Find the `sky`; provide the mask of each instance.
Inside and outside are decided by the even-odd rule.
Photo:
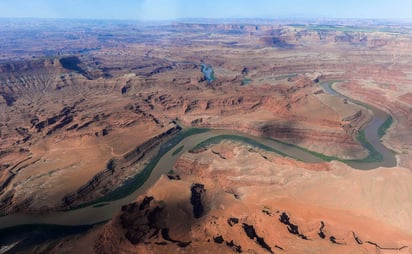
[[[412,0],[0,0],[0,17],[23,17],[46,18],[112,19],[135,20],[165,20],[185,18],[209,18],[214,19],[229,18],[354,18],[391,19],[412,19]]]

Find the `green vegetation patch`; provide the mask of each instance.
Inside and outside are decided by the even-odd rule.
[[[369,154],[368,156],[361,160],[341,160],[344,162],[367,162],[365,163],[372,162],[379,162],[383,161],[383,155],[381,154],[367,141],[364,130],[361,130],[357,137],[357,139],[361,144],[362,146],[368,150]],[[393,119],[391,115],[389,115],[385,122],[380,126],[378,130],[378,134],[379,138],[382,138],[393,123]],[[357,104],[369,109],[373,110],[373,106],[367,104],[357,100],[352,99],[340,93],[333,89],[332,85],[337,82],[341,82],[339,81],[335,81],[328,84],[329,88],[338,94],[347,99]]]
[[[382,138],[386,133],[388,129],[389,129],[393,122],[393,120],[392,116],[389,116],[381,126],[379,127],[378,132],[379,137]]]
[[[243,143],[262,149],[266,151],[278,153],[280,155],[286,157],[292,157],[284,153],[271,147],[265,145],[247,137],[235,135],[218,135],[220,136],[215,136],[208,139],[200,143],[193,148],[192,151],[201,150],[220,143],[225,140],[229,140]]]
[[[179,146],[176,150],[173,151],[172,156],[174,156],[181,152],[183,150],[184,146],[185,145],[183,145]]]
[[[216,79],[215,76],[214,70],[212,66],[210,65],[202,64],[201,69],[201,71],[204,75],[206,79],[209,83],[215,80]]]
[[[334,92],[344,98],[345,98],[350,101],[354,103],[369,109],[373,110],[373,106],[370,105],[365,103],[348,97],[349,96],[344,95],[333,88],[333,84],[338,83],[344,82],[341,80],[335,80],[337,81],[332,81],[332,82],[328,84],[328,87]]]
[[[367,140],[365,134],[364,130],[361,130],[357,137],[357,139],[362,145],[365,148],[369,151],[369,155],[363,159],[361,160],[347,160],[344,162],[349,162],[353,161],[360,162],[379,162],[383,161],[383,156],[377,151],[375,149]]]
[[[108,205],[108,203],[102,203],[98,204],[92,206],[95,208],[102,207]]]
[[[366,139],[363,131],[362,130],[357,138],[360,143],[369,151],[369,155],[363,159],[359,160],[347,160],[339,158],[335,156],[330,156],[307,149],[296,145],[284,142],[278,140],[272,139],[271,140],[290,147],[301,150],[316,157],[329,162],[334,160],[339,161],[346,162],[344,163],[355,162],[367,163],[372,162],[378,162],[383,160],[383,156],[377,151],[374,148]],[[193,148],[192,151],[201,150],[220,143],[225,140],[235,141],[247,144],[270,152],[274,152],[284,157],[289,157],[299,161],[303,161],[300,159],[285,153],[277,149],[267,146],[252,139],[246,137],[234,135],[220,135],[218,136],[212,137],[200,143]]]
[[[323,160],[329,162],[334,160],[343,161],[339,158],[334,156],[330,156],[320,153],[310,150],[306,148],[302,147],[289,143],[284,142],[279,140],[272,139],[270,139],[274,141],[293,148],[298,149],[310,154]]]
[[[284,79],[296,77],[298,74],[294,73],[289,73],[291,74],[287,74],[278,76],[275,77],[275,80],[282,80]]]
[[[299,161],[303,161],[301,159],[290,155],[283,152],[277,149],[267,146],[252,139],[243,136],[233,135],[221,135],[212,137],[200,143],[193,148],[192,151],[201,150],[220,143],[225,140],[235,141],[247,144],[267,151],[276,153],[284,157],[289,157]],[[277,140],[271,139],[273,141],[281,144],[287,146],[297,149],[301,150],[325,161],[331,161],[336,160],[345,162],[346,161],[336,157],[327,155],[310,150],[296,145]]]
[[[252,80],[248,78],[244,78],[241,83],[241,86],[247,85],[251,83],[252,81]]]

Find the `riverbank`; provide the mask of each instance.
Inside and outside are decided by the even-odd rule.
[[[105,196],[92,202],[73,207],[66,211],[43,215],[29,215],[19,214],[1,217],[0,220],[0,227],[7,231],[12,230],[20,231],[25,229],[23,225],[27,224],[47,234],[50,231],[54,231],[53,227],[50,229],[47,225],[70,226],[80,226],[84,225],[89,226],[103,222],[110,219],[123,205],[133,201],[138,196],[144,193],[158,180],[161,175],[167,173],[171,168],[180,155],[190,150],[195,150],[209,145],[216,144],[224,140],[232,140],[244,143],[274,153],[310,163],[335,160],[340,160],[333,157],[329,157],[297,146],[275,140],[268,139],[263,137],[255,137],[243,134],[238,132],[226,130],[220,130],[198,129],[193,128],[186,129],[164,144],[160,146],[157,154],[145,167],[142,171],[117,189]],[[383,156],[383,163],[376,160],[372,162],[364,161],[346,161],[346,163],[355,168],[368,169],[384,166],[387,157]],[[384,121],[376,127],[376,136],[379,136],[378,129],[387,128],[389,122]],[[367,130],[365,130],[364,142],[368,142]],[[368,143],[374,148],[373,142]],[[65,227],[59,229],[65,230]]]
[[[381,143],[381,139],[385,133],[390,127],[393,122],[392,116],[386,112],[374,106],[348,97],[340,93],[333,88],[333,85],[342,81],[330,81],[332,82],[324,83],[321,85],[325,92],[339,97],[353,103],[357,104],[366,108],[373,112],[373,118],[371,122],[367,124],[367,126],[360,130],[357,136],[357,140],[368,150],[368,156],[361,160],[348,160],[344,162],[354,168],[372,169],[380,166],[389,167],[394,167],[398,164],[394,152],[386,147]]]

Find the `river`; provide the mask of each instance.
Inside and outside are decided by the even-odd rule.
[[[310,163],[321,162],[320,158],[311,154],[300,148],[281,143],[274,140],[260,137],[255,137],[234,131],[226,130],[213,130],[206,132],[189,136],[185,138],[169,150],[159,161],[154,168],[146,182],[138,189],[131,194],[121,199],[103,203],[99,205],[93,205],[73,210],[58,212],[42,215],[38,215],[16,214],[0,217],[0,229],[29,224],[42,224],[65,225],[75,226],[76,225],[89,225],[99,223],[111,219],[121,208],[125,204],[132,202],[140,195],[144,194],[159,178],[162,174],[166,174],[173,166],[180,155],[186,152],[194,147],[198,144],[212,137],[223,135],[232,135],[243,136],[280,151],[290,156]],[[363,162],[351,161],[345,162],[354,168],[361,169],[370,169],[382,166],[389,167],[396,166],[396,159],[394,153],[381,144],[378,133],[378,128],[382,125],[389,115],[385,112],[375,107],[368,105],[368,108],[372,111],[374,115],[373,119],[364,129],[366,139],[383,157],[383,161],[379,162]],[[332,89],[329,84],[325,83],[322,87],[324,91],[335,96],[351,101],[354,103],[358,103]],[[178,154],[172,155],[176,148],[183,146],[183,148]]]
[[[380,138],[378,132],[379,128],[386,120],[390,115],[384,111],[378,108],[371,105],[367,105],[367,108],[371,110],[373,114],[373,120],[362,130],[364,131],[366,140],[370,143],[377,152],[381,154],[383,158],[382,161],[372,162],[367,163],[363,162],[352,161],[346,162],[349,165],[354,168],[361,169],[373,169],[379,167],[395,167],[397,163],[395,155],[392,151],[387,148],[381,143]],[[324,91],[330,94],[352,102],[358,104],[365,104],[354,100],[336,91],[332,88],[330,83],[323,83],[322,87]]]

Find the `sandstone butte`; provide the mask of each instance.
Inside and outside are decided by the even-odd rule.
[[[323,29],[316,26],[179,23],[154,26],[123,24],[73,26],[65,23],[66,34],[58,24],[49,33],[49,43],[60,46],[58,52],[52,52],[45,57],[46,46],[39,42],[7,32],[7,38],[21,40],[18,46],[5,43],[0,50],[0,210],[4,215],[23,214],[42,216],[90,202],[106,195],[140,172],[157,155],[158,147],[188,128],[205,128],[231,130],[247,135],[276,139],[322,155],[343,160],[363,160],[369,152],[357,139],[359,133],[374,117],[368,105],[374,106],[392,115],[392,123],[380,141],[396,154],[396,166],[364,170],[355,169],[338,160],[310,163],[287,157],[237,140],[225,140],[197,149],[177,153],[176,159],[145,193],[129,204],[124,204],[109,222],[97,225],[82,234],[42,242],[25,250],[31,253],[333,253],[412,253],[412,137],[411,133],[412,119],[412,34],[409,28],[395,26],[384,29],[378,25],[351,30]],[[357,104],[327,93],[320,86],[329,82],[337,92],[365,104]],[[213,69],[213,79],[205,78],[203,63]],[[87,27],[88,39],[82,38]]]

